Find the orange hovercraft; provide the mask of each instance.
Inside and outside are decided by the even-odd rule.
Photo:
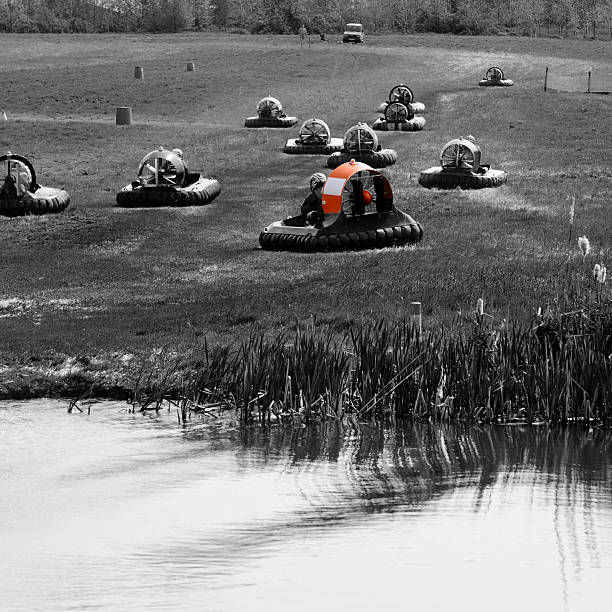
[[[321,213],[310,212],[307,216],[301,215],[274,222],[265,228],[260,234],[259,241],[263,250],[280,251],[315,252],[357,250],[400,246],[419,242],[423,234],[422,226],[410,216],[395,207],[390,183],[382,173],[363,163],[352,160],[339,166],[330,173],[323,186],[321,200]]]

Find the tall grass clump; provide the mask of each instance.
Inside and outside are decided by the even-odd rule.
[[[344,398],[350,363],[349,356],[335,340],[313,329],[302,330],[298,329],[293,339],[288,340],[282,333],[271,340],[265,340],[263,336],[251,337],[241,345],[239,353],[242,364],[242,375],[234,395],[237,399],[236,405],[242,420],[247,421],[254,419],[262,421],[273,419],[298,417],[302,420],[336,418],[341,418],[344,410]]]

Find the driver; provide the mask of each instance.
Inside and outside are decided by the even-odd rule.
[[[23,167],[18,167],[7,174],[2,185],[0,187],[0,196],[11,199],[22,196],[26,194],[30,185],[31,180],[30,171]],[[19,180],[17,182],[17,177],[14,175],[16,171]]]
[[[16,180],[14,176],[10,173],[5,176],[4,182],[0,188],[0,198],[5,199],[14,199],[17,197]]]
[[[327,177],[322,173],[314,173],[309,180],[309,184],[311,192],[305,199],[301,206],[301,213],[305,222],[315,225],[321,221],[324,215],[322,204],[322,192]]]

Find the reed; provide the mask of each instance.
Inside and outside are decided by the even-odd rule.
[[[583,424],[609,426],[612,422],[612,301],[596,296],[576,310],[554,313],[550,310],[531,324],[496,325],[477,310],[471,324],[461,331],[441,329],[418,334],[409,319],[392,322],[379,320],[332,335],[327,329],[298,328],[293,337],[252,335],[237,347],[205,347],[201,357],[173,366],[153,383],[141,373],[139,393],[140,410],[158,409],[165,399],[177,407],[180,422],[185,423],[193,411],[215,417],[215,410],[234,409],[243,423],[308,422],[334,421],[387,422],[402,418],[440,422]]]

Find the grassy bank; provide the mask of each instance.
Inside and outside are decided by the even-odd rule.
[[[0,127],[0,146],[31,158],[44,185],[64,186],[72,196],[71,207],[59,216],[1,220],[0,319],[5,393],[32,388],[27,381],[57,379],[57,373],[93,372],[108,388],[127,389],[133,368],[154,351],[200,352],[204,343],[228,345],[258,334],[274,339],[316,319],[317,327],[339,337],[371,320],[402,321],[409,301],[422,301],[425,332],[472,326],[466,315],[481,296],[493,318],[528,326],[539,307],[554,306],[563,294],[568,246],[568,209],[576,197],[574,235],[587,234],[599,259],[604,263],[609,249],[610,137],[612,115],[607,97],[541,92],[545,65],[581,66],[590,61],[609,66],[609,42],[427,35],[375,37],[363,47],[319,43],[302,50],[294,37],[250,37],[188,34],[176,36],[1,36],[6,60],[0,71],[5,91],[2,106],[10,119]],[[308,175],[324,169],[325,157],[284,156],[282,146],[297,130],[273,131],[244,130],[244,118],[255,113],[256,102],[269,92],[280,99],[289,115],[324,117],[337,137],[359,120],[373,121],[377,107],[399,80],[408,83],[427,106],[425,131],[412,134],[382,134],[381,143],[398,151],[400,161],[388,171],[398,205],[422,224],[426,235],[418,247],[371,252],[303,255],[262,252],[256,239],[262,226],[296,211],[306,193]],[[181,147],[191,168],[219,177],[223,194],[210,206],[177,210],[121,210],[114,207],[115,192],[132,179],[141,156],[161,144]],[[449,138],[472,133],[483,147],[484,161],[508,172],[508,186],[489,192],[430,192],[417,185],[418,172],[437,163],[440,148]],[[517,84],[509,90],[483,90],[476,85],[488,66],[498,64]],[[127,129],[114,126],[114,108],[132,105],[136,123]],[[133,80],[134,65],[144,66],[145,81]],[[188,59],[197,63],[195,73],[184,72]]]

